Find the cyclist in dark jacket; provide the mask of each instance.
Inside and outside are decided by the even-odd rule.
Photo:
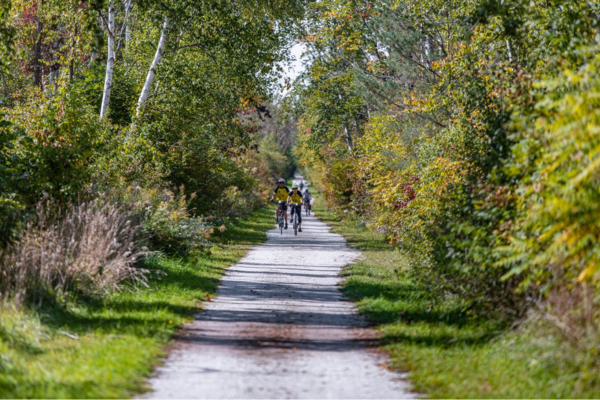
[[[303,194],[304,202],[306,204],[307,204],[309,211],[311,208],[311,201],[312,197],[308,187],[308,185],[307,184]]]

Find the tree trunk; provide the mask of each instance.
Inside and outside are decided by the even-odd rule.
[[[37,13],[36,34],[36,38],[34,46],[33,64],[34,76],[34,85],[38,87],[42,88],[42,67],[40,63],[41,54],[42,50],[42,35],[43,25],[40,19],[41,7],[38,6]]]
[[[127,2],[126,11],[126,18],[125,22],[126,26],[125,31],[125,47],[128,48],[130,43],[131,37],[131,6],[132,0],[128,0]]]
[[[126,26],[125,33],[125,48],[128,48],[131,40],[131,28],[129,24]]]
[[[143,87],[139,98],[136,110],[136,116],[140,116],[143,111],[151,90],[155,77],[155,70],[158,65],[162,60],[165,49],[167,37],[167,33],[169,26],[169,18],[165,17],[164,23],[159,42],[157,48],[155,56],[150,67]]]
[[[344,122],[344,127],[345,137],[349,152],[352,152],[352,146],[353,148],[352,140],[350,132],[348,125],[348,122],[347,118]],[[343,99],[342,95],[338,92],[338,97],[340,101],[340,107],[341,107],[343,103]]]
[[[509,40],[510,39],[506,39],[506,45],[508,53],[510,63],[511,62],[513,61],[513,58],[511,46]]]
[[[346,122],[345,121],[344,126],[345,136],[349,152],[352,152],[353,145],[351,136],[350,131],[348,127],[348,123]]]
[[[76,36],[79,34],[78,29],[76,26],[74,34],[71,39],[70,59],[69,66],[69,81],[72,82],[74,77],[74,60],[75,56]]]
[[[114,1],[110,0],[108,8],[108,41],[107,64],[106,68],[105,79],[102,102],[100,113],[101,120],[106,115],[109,104],[112,85],[115,59],[115,38],[114,34],[115,30],[115,14]]]
[[[48,84],[45,89],[53,96],[56,92],[58,88],[58,80],[60,75],[60,71],[61,65],[59,60],[56,54],[60,54],[62,49],[61,40],[57,39],[55,42],[53,47],[56,51],[52,58],[52,64],[49,66],[50,72],[48,80]]]
[[[0,68],[0,73],[2,81],[3,98],[4,97],[6,100],[8,97],[8,89],[4,72],[5,71]]]
[[[364,134],[363,130],[361,126],[356,118],[353,118],[356,129],[359,136],[362,137]]]
[[[51,70],[50,73],[48,81],[48,84],[45,89],[53,95],[56,91],[58,87],[57,80],[60,74],[60,67],[56,67]]]
[[[119,38],[118,39],[116,49],[116,53],[119,53],[122,44],[125,43],[125,49],[129,45],[130,35],[129,29],[130,21],[131,20],[130,15],[132,0],[125,0],[124,4],[125,8],[125,13],[123,18],[123,22],[121,26],[120,31],[117,35],[115,32],[115,36]]]

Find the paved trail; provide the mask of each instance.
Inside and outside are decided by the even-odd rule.
[[[205,310],[189,325],[166,361],[151,381],[153,391],[146,397],[153,398],[333,398],[345,399],[368,398],[414,398],[407,383],[400,375],[385,368],[386,358],[372,348],[376,340],[374,333],[356,313],[352,303],[343,300],[338,288],[340,269],[358,256],[358,252],[347,247],[342,237],[329,231],[328,227],[313,216],[303,217],[304,232],[295,237],[292,228],[281,234],[275,229],[269,232],[267,243],[252,250],[235,266],[230,267],[222,282],[215,300],[206,304]]]

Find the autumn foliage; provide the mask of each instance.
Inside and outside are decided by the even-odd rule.
[[[597,5],[583,1],[381,1],[349,2],[334,0],[315,4],[311,13],[318,22],[308,28],[306,42],[309,54],[315,54],[314,62],[295,88],[294,106],[302,126],[298,156],[308,172],[321,182],[328,205],[382,233],[410,258],[415,279],[432,288],[433,292],[460,296],[467,311],[514,317],[523,316],[535,304],[557,305],[554,295],[572,293],[571,299],[584,298],[576,293],[593,289],[594,319],[600,317],[597,306],[600,296],[599,249],[596,210],[598,188],[597,129],[598,43]],[[580,313],[577,301],[571,301],[567,314]]]

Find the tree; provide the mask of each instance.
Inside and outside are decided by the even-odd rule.
[[[141,91],[136,110],[136,115],[140,116],[143,111],[155,79],[156,69],[161,61],[166,48],[167,35],[169,28],[169,17],[165,17],[155,55],[149,68],[147,76]]]
[[[107,60],[102,102],[100,112],[100,118],[104,117],[108,109],[113,81],[113,77],[115,60],[115,5],[114,0],[109,0],[107,15],[108,16],[106,25],[108,40]]]

